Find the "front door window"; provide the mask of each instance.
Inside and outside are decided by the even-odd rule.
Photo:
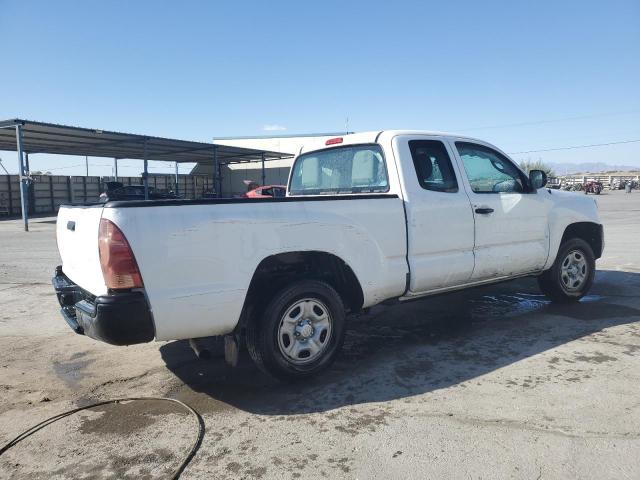
[[[456,142],[456,147],[462,160],[469,183],[473,192],[482,194],[487,193],[523,193],[527,189],[524,177],[511,161],[499,153],[487,147],[477,144],[462,142]]]

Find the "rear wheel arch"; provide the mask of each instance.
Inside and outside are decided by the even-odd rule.
[[[260,321],[249,321],[246,326],[246,340],[248,352],[258,368],[278,379],[286,381],[296,381],[316,374],[327,368],[335,359],[342,346],[345,333],[345,307],[339,294],[326,282],[313,279],[305,279],[289,284],[276,293],[261,313]]]
[[[364,302],[364,295],[361,284],[350,266],[338,256],[327,252],[319,251],[293,251],[269,256],[263,259],[254,271],[246,296],[242,314],[241,326],[245,326],[247,321],[254,316],[253,312],[259,307],[267,304],[273,296],[286,287],[297,281],[313,279],[323,281],[330,285],[340,296],[346,308],[351,312],[359,311],[362,307]]]

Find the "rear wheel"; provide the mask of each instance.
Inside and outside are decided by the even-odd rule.
[[[345,322],[345,309],[341,298],[331,286],[324,282],[312,280],[305,280],[291,285],[278,292],[262,313],[258,312],[247,326],[247,344],[250,355],[260,369],[279,379],[289,381],[308,377],[318,373],[326,368],[333,362],[343,343]]]
[[[553,301],[565,303],[577,301],[589,292],[595,276],[595,258],[592,250],[588,243],[578,238],[573,238],[562,244],[553,266],[538,277],[539,289]]]

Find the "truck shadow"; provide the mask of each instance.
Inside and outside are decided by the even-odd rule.
[[[236,368],[227,367],[219,349],[212,361],[197,360],[186,341],[169,342],[159,349],[167,367],[184,384],[168,393],[188,402],[204,413],[229,406],[256,414],[283,415],[319,412],[354,404],[384,401],[412,396],[462,383],[609,327],[640,321],[640,273],[611,271],[599,271],[591,294],[578,304],[564,305],[551,304],[539,292],[533,278],[441,296],[390,307],[379,307],[368,314],[351,318],[343,351],[330,370],[316,378],[293,384],[282,384],[259,372],[245,352]]]

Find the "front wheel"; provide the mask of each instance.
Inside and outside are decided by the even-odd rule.
[[[553,301],[562,303],[575,302],[587,294],[594,280],[595,274],[595,257],[589,244],[580,238],[574,238],[567,241],[560,246],[555,262],[551,268],[538,277],[538,281],[541,291]]]
[[[247,344],[250,355],[260,369],[281,380],[289,381],[309,377],[325,369],[333,362],[343,343],[345,330],[345,309],[341,298],[335,290],[325,282],[313,280],[304,280],[291,285],[278,292],[264,310],[261,316],[259,313],[247,325]]]

